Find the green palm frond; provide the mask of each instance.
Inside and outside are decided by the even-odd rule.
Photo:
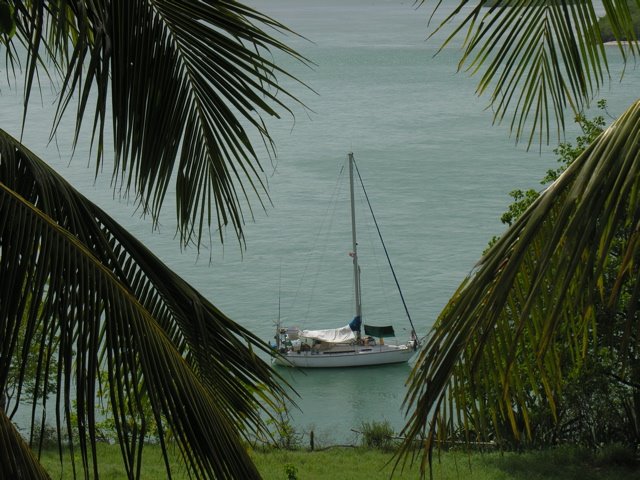
[[[469,277],[464,281],[441,314],[412,372],[405,404],[410,414],[404,433],[407,437],[402,454],[408,456],[412,440],[423,439],[425,443],[424,468],[435,444],[456,430],[463,430],[470,440],[500,437],[500,431],[488,431],[500,423],[508,425],[515,438],[529,434],[528,397],[545,399],[554,413],[556,396],[562,389],[562,380],[568,369],[585,361],[587,338],[599,324],[594,311],[597,304],[616,305],[620,299],[622,282],[637,284],[640,276],[640,102],[636,102],[581,155],[532,205],[484,256]],[[630,301],[625,332],[636,332],[640,326],[635,310],[638,291],[635,301]],[[605,297],[605,271],[616,287]],[[637,348],[628,334],[620,350]],[[615,251],[620,264],[610,264]]]
[[[2,465],[0,472],[4,478],[49,479],[48,475],[43,469],[31,450],[13,424],[6,415],[2,408],[0,408],[0,465]]]
[[[551,128],[555,124],[559,138],[565,126],[565,111],[569,106],[576,114],[588,106],[609,74],[606,50],[603,45],[594,3],[590,0],[484,0],[471,7],[463,0],[438,28],[454,23],[463,8],[469,6],[470,11],[454,27],[445,44],[464,33],[463,52],[459,66],[481,76],[476,92],[480,95],[488,93],[495,122],[501,122],[507,116],[511,116],[511,130],[519,140],[529,130],[528,143],[532,143],[536,137],[539,142],[549,141]],[[626,0],[602,1],[606,15],[611,19],[612,29],[625,61],[629,53],[635,56],[639,52],[633,25]],[[623,47],[622,40],[631,41],[628,48]]]
[[[36,330],[49,340],[39,344],[37,378],[41,388],[46,388],[50,376],[55,376],[58,432],[66,431],[83,456],[83,467],[93,474],[97,471],[95,402],[100,372],[106,370],[111,401],[127,473],[131,478],[139,474],[142,443],[146,433],[143,397],[150,403],[153,418],[160,426],[160,442],[166,451],[165,429],[169,428],[189,469],[198,477],[233,478],[255,478],[259,476],[240,440],[254,432],[266,432],[263,420],[283,392],[269,365],[257,357],[256,351],[269,349],[260,339],[225,316],[89,200],[74,190],[56,173],[5,132],[0,130],[0,313],[0,391],[5,391],[11,362],[26,365]],[[25,331],[23,342],[17,339],[20,329]],[[47,405],[45,390],[41,408]],[[4,428],[0,437],[12,433]],[[22,390],[22,377],[17,388]]]
[[[273,146],[262,117],[279,117],[277,110],[290,111],[284,102],[294,100],[278,83],[279,77],[290,77],[272,58],[279,53],[305,60],[266,31],[293,33],[277,21],[235,1],[189,0],[147,0],[111,1],[58,0],[54,2],[16,2],[17,39],[29,46],[26,92],[28,98],[40,65],[51,66],[64,78],[56,122],[60,122],[70,102],[77,98],[77,135],[84,117],[94,109],[93,129],[98,171],[105,147],[105,129],[111,115],[115,155],[113,178],[114,187],[134,196],[144,212],[157,221],[168,187],[174,181],[177,204],[178,226],[183,244],[200,243],[205,226],[218,229],[222,241],[224,226],[231,226],[241,242],[245,216],[243,209],[251,198],[260,200],[266,193],[259,175],[262,167],[251,141],[253,133],[272,149]]]

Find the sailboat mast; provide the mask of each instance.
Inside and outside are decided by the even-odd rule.
[[[358,262],[357,249],[356,224],[355,211],[354,177],[354,162],[353,153],[349,153],[350,196],[351,209],[352,231],[352,245],[354,274],[355,304],[356,316],[362,318],[362,313],[360,283],[360,275]]]

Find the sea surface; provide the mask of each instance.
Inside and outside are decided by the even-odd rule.
[[[241,249],[230,229],[222,246],[215,233],[202,249],[181,251],[175,232],[174,208],[169,197],[158,231],[135,211],[135,206],[110,188],[111,172],[108,163],[95,179],[95,166],[87,134],[72,155],[73,120],[69,117],[49,142],[56,87],[44,79],[30,107],[23,142],[64,175],[76,188],[102,206],[225,313],[269,342],[274,337],[276,320],[306,328],[331,328],[346,325],[353,316],[351,248],[347,206],[335,207],[339,220],[328,220],[338,173],[349,151],[354,153],[411,315],[420,336],[426,335],[442,308],[481,255],[490,239],[504,230],[499,218],[510,202],[509,191],[537,187],[546,170],[556,165],[553,150],[558,141],[528,149],[510,136],[508,122],[493,126],[487,98],[474,95],[477,79],[458,71],[459,40],[437,53],[445,34],[426,39],[454,4],[448,0],[430,22],[431,4],[417,8],[411,0],[254,0],[250,3],[287,25],[300,36],[289,34],[281,38],[313,62],[307,66],[278,54],[273,59],[307,85],[282,77],[282,84],[305,105],[290,102],[291,112],[266,121],[277,146],[277,157],[269,157],[264,149],[259,150],[269,197],[264,196],[265,209],[252,197],[253,217],[247,212],[246,249]],[[297,392],[296,407],[290,410],[294,425],[301,433],[314,429],[317,443],[350,442],[363,421],[389,421],[397,432],[404,426],[403,402],[410,365],[352,369],[305,371],[280,370]],[[393,280],[373,280],[384,267],[384,259],[367,258],[363,248],[375,234],[370,224],[361,228],[364,318],[378,324],[393,323],[401,340],[409,331],[402,306],[393,293]],[[639,81],[634,65],[629,66],[622,81],[620,57],[614,51],[610,59],[611,79],[598,98],[607,98],[611,115],[619,115],[635,97]],[[0,89],[0,127],[19,137],[22,117],[21,77]],[[568,124],[567,140],[575,137],[576,127]],[[319,227],[330,224],[332,235],[326,236]]]

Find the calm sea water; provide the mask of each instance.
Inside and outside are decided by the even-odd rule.
[[[109,187],[110,173],[108,165],[95,183],[88,142],[81,142],[72,160],[69,146],[74,123],[64,124],[53,142],[48,142],[54,87],[43,82],[42,97],[31,106],[23,142],[69,179],[74,186],[94,200],[144,241],[153,251],[231,317],[268,341],[274,334],[274,321],[280,313],[283,323],[327,328],[345,325],[352,317],[350,245],[346,209],[336,224],[328,246],[321,245],[318,226],[325,218],[339,168],[349,151],[354,151],[412,316],[420,335],[425,335],[452,293],[480,256],[490,238],[503,230],[499,217],[509,203],[508,191],[536,186],[546,170],[555,164],[552,146],[529,150],[510,139],[507,126],[494,126],[485,100],[474,97],[475,80],[455,73],[459,52],[455,44],[435,56],[441,36],[427,42],[429,7],[415,9],[412,1],[374,0],[334,0],[319,2],[292,0],[255,0],[252,5],[285,23],[305,38],[290,36],[284,40],[316,64],[310,68],[276,56],[275,58],[315,92],[283,78],[283,82],[308,108],[293,105],[293,114],[267,122],[277,144],[277,158],[271,159],[261,152],[271,203],[264,212],[254,200],[254,221],[246,225],[247,251],[241,252],[230,231],[223,246],[215,241],[209,250],[181,252],[174,234],[173,206],[168,201],[160,230],[153,233],[149,222],[140,218],[128,202],[115,196]],[[292,419],[299,430],[315,429],[317,440],[349,441],[363,420],[388,420],[397,431],[405,424],[401,407],[409,365],[333,371],[283,372],[299,395]],[[390,279],[364,285],[364,311],[374,324],[393,321],[400,336],[407,333],[401,303],[392,295]],[[611,113],[619,114],[638,90],[637,72],[633,68],[618,82],[620,61],[611,59],[613,82],[601,96],[608,99]],[[0,97],[0,127],[17,136],[20,132],[21,104],[19,92],[3,86]],[[362,268],[365,278],[383,268],[381,259]],[[371,231],[370,225],[362,230],[361,241],[364,246]],[[431,23],[436,24],[451,7],[445,1],[445,8]]]

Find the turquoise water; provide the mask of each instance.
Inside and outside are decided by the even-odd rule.
[[[269,341],[279,310],[284,323],[325,327],[343,326],[352,318],[350,239],[347,226],[336,223],[329,247],[319,246],[319,226],[326,213],[338,171],[348,152],[353,151],[363,176],[414,322],[421,336],[425,334],[455,289],[477,261],[490,238],[503,230],[499,217],[509,203],[509,190],[533,187],[555,161],[550,147],[528,151],[509,137],[508,125],[491,127],[492,117],[485,100],[474,97],[475,81],[455,72],[459,52],[454,44],[435,57],[439,39],[427,41],[429,8],[414,9],[412,1],[353,0],[343,1],[255,0],[254,4],[307,38],[291,36],[285,40],[316,64],[310,68],[279,57],[275,58],[316,92],[287,80],[283,80],[309,109],[293,105],[293,114],[267,122],[277,144],[277,158],[271,159],[260,151],[271,201],[264,212],[254,198],[254,220],[246,225],[247,250],[242,253],[229,230],[223,247],[214,238],[211,249],[181,252],[174,234],[173,205],[167,202],[162,223],[157,232],[134,212],[134,207],[109,190],[110,171],[107,165],[95,183],[88,142],[82,142],[71,161],[69,145],[74,123],[64,123],[55,140],[48,144],[53,86],[43,82],[42,98],[32,104],[24,142],[145,242],[158,255],[227,314]],[[403,425],[402,402],[410,366],[405,365],[336,371],[284,372],[299,395],[292,419],[299,430],[315,429],[317,439],[348,441],[362,420],[388,420],[397,430]],[[365,315],[393,320],[402,335],[402,307],[388,292],[390,284],[373,284],[364,294]],[[601,96],[608,99],[614,115],[631,102],[638,83],[636,70],[630,69],[621,83],[617,81],[619,61],[611,60],[614,81]],[[20,95],[4,86],[0,96],[0,127],[19,136],[21,116]],[[317,259],[324,265],[318,274],[313,271]],[[363,268],[365,277],[378,266]],[[362,243],[367,243],[367,228],[363,229]]]

